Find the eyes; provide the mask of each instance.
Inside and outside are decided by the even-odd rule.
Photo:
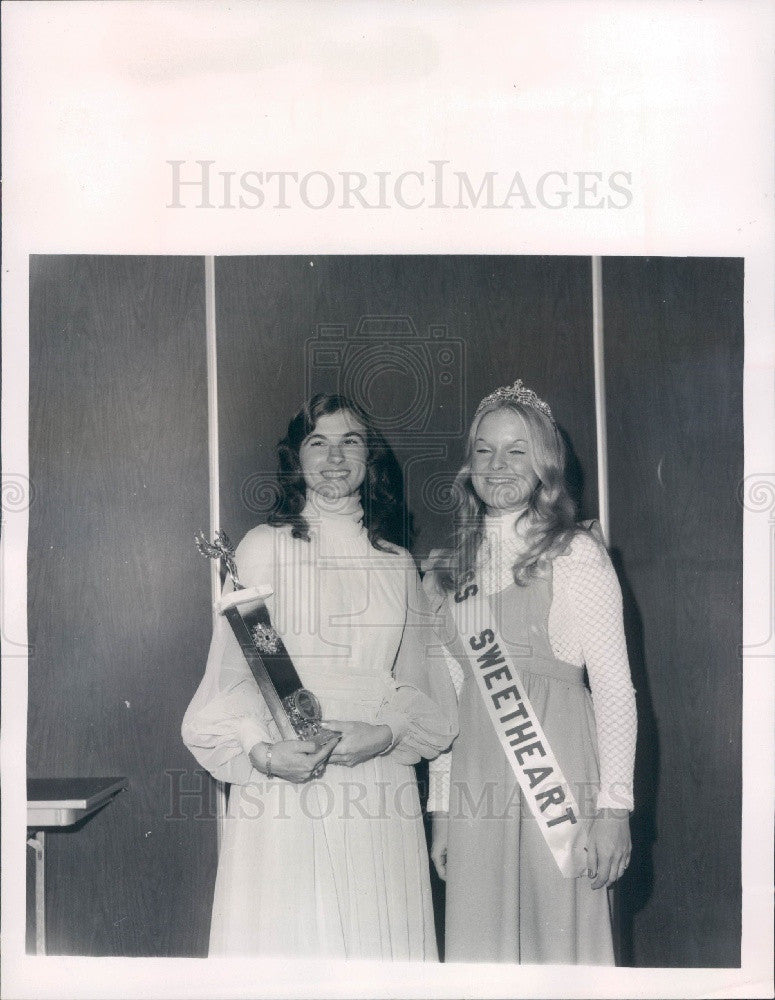
[[[521,456],[527,454],[527,449],[517,446],[508,449],[508,454]],[[492,453],[492,449],[481,446],[476,448],[476,454],[488,454]]]
[[[351,435],[343,438],[340,443],[341,448],[360,448],[364,447],[364,441],[357,435]],[[306,442],[306,447],[311,448],[327,448],[331,445],[328,440],[320,437],[316,437]]]

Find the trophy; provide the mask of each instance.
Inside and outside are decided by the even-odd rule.
[[[257,588],[245,588],[239,580],[233,549],[225,532],[218,531],[212,543],[200,532],[195,537],[197,549],[204,556],[222,561],[234,588],[234,593],[225,599],[222,608],[283,739],[299,739],[312,741],[320,747],[340,737],[342,733],[322,726],[320,704],[312,692],[304,688],[281,638],[274,628],[261,593]],[[244,616],[239,609],[239,605],[258,602],[257,608]]]

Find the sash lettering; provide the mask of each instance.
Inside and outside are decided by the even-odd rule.
[[[527,697],[521,678],[493,622],[481,630],[481,624],[493,620],[487,599],[479,596],[477,585],[469,585],[450,602],[459,634],[463,638],[467,657],[489,717],[526,801],[563,876],[573,878],[583,874],[587,866],[585,848],[587,832],[572,791],[554,755],[534,709]],[[477,621],[479,630],[472,632],[465,624]]]

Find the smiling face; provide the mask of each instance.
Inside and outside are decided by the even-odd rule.
[[[509,408],[500,408],[484,414],[478,426],[471,458],[471,478],[475,491],[487,507],[488,513],[496,514],[525,507],[539,482],[533,464],[527,427],[522,417]]]
[[[311,489],[324,500],[333,501],[357,493],[365,477],[368,451],[366,428],[349,411],[341,410],[333,413],[321,415],[312,431],[302,442],[299,452],[299,458],[308,493]]]

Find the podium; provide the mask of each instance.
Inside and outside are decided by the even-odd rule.
[[[71,778],[36,778],[27,780],[27,845],[35,851],[35,904],[36,954],[46,955],[46,924],[45,901],[46,872],[45,865],[46,831],[72,829],[105,806],[128,784],[125,777],[75,777]]]

